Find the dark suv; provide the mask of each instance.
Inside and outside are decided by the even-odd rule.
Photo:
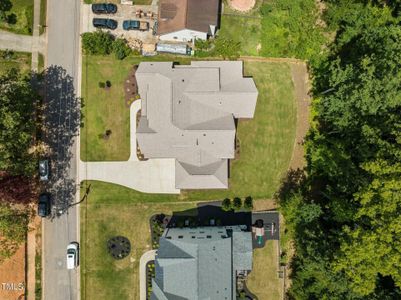
[[[117,12],[117,7],[115,4],[109,3],[100,3],[98,4],[92,4],[92,12],[96,14],[113,14]]]
[[[46,193],[41,193],[43,194],[40,194],[38,202],[38,215],[41,217],[46,217],[50,215],[51,209],[51,200],[50,195]]]
[[[111,29],[112,30],[116,29],[118,25],[118,22],[112,19],[96,18],[94,18],[93,21],[93,26],[97,28]]]

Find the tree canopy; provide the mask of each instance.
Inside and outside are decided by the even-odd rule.
[[[34,154],[29,151],[32,144],[35,131],[35,125],[34,112],[37,95],[30,85],[29,78],[20,75],[15,69],[7,74],[0,77],[0,170],[6,172],[11,175],[31,175],[37,165],[34,159]]]
[[[306,140],[306,178],[278,197],[290,233],[295,242],[296,254],[293,260],[292,287],[288,293],[295,299],[401,299],[401,256],[400,250],[401,217],[401,79],[401,26],[399,26],[398,7],[395,2],[330,0],[324,17],[329,28],[336,30],[336,36],[329,48],[329,53],[324,60],[315,60],[311,67],[313,75],[313,117],[311,129]]]

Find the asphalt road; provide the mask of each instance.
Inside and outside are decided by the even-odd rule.
[[[78,200],[77,175],[77,138],[79,131],[79,105],[77,97],[79,85],[79,43],[80,21],[80,0],[47,0],[47,32],[48,36],[47,53],[47,69],[45,91],[45,116],[46,130],[44,138],[50,146],[51,174],[51,180],[48,185],[48,191],[51,192],[53,203],[53,217],[43,222],[43,300],[72,300],[79,299],[79,270],[66,270],[66,246],[72,241],[79,241],[79,215],[78,206],[68,207]]]

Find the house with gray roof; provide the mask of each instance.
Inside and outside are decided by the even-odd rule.
[[[235,119],[242,118],[253,118],[258,94],[253,78],[243,77],[243,65],[241,61],[194,61],[189,65],[177,65],[171,62],[141,62],[136,72],[139,94],[141,98],[141,114],[137,130],[137,138],[139,149],[145,158],[175,158],[175,184],[177,189],[223,189],[228,188],[228,161],[235,157],[235,140],[236,130]]]
[[[155,277],[152,281],[152,289],[151,300],[181,300],[185,299],[196,300],[231,300],[236,299],[236,283],[237,275],[249,272],[252,268],[252,233],[246,230],[247,226],[227,226],[222,227],[174,228],[168,228],[160,239],[160,243],[155,262]]]

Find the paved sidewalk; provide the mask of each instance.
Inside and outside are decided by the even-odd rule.
[[[38,70],[38,61],[39,53],[40,45],[39,47],[40,42],[38,38],[40,34],[39,30],[40,22],[40,8],[41,0],[34,0],[34,9],[33,30],[33,38],[34,36],[32,43],[32,60],[31,67],[33,71],[37,72]]]
[[[181,191],[175,188],[175,159],[151,159],[144,161],[139,161],[136,155],[137,144],[136,139],[136,115],[141,106],[141,101],[138,100],[133,102],[130,108],[130,132],[131,154],[128,161],[88,162],[84,162],[80,161],[79,168],[79,180],[95,180],[113,183],[117,184],[146,193],[162,193],[177,194]]]
[[[139,99],[135,101],[131,104],[130,111],[130,154],[129,161],[139,161],[137,155],[137,149],[136,128],[136,116],[138,112],[141,108],[141,100]]]
[[[146,264],[150,261],[155,260],[156,252],[156,250],[149,250],[142,255],[140,259],[140,277],[139,275],[140,283],[140,300],[145,300],[147,299],[146,294]]]

